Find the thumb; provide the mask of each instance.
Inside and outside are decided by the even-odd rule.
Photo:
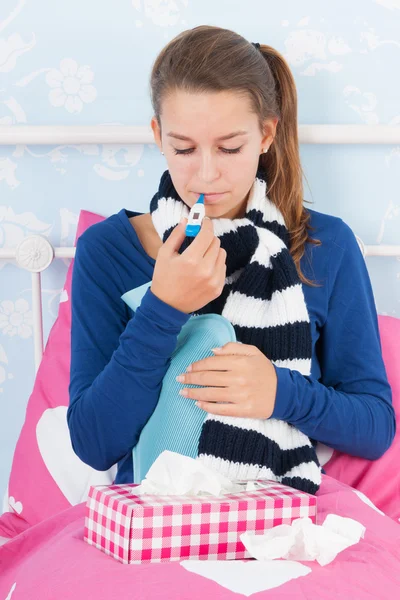
[[[212,349],[213,353],[219,356],[222,355],[237,355],[250,356],[258,354],[260,352],[258,348],[252,345],[243,344],[238,342],[230,342],[221,347],[215,348]]]
[[[164,247],[168,252],[171,255],[177,252],[180,248],[182,244],[186,237],[185,232],[187,222],[187,218],[182,218],[178,224],[173,230],[168,238],[164,243]]]

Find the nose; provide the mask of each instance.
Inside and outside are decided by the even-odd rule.
[[[211,152],[203,152],[201,158],[201,162],[199,170],[199,178],[204,184],[208,185],[212,183],[219,178],[220,175],[218,165],[218,159],[215,155],[214,157]]]

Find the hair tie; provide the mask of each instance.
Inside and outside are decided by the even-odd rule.
[[[258,43],[253,43],[252,41],[252,45],[258,50],[260,49],[260,44]]]

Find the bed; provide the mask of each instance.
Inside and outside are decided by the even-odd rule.
[[[359,521],[367,528],[363,539],[338,555],[332,563],[323,567],[315,562],[278,560],[265,562],[253,560],[241,561],[206,561],[188,560],[155,564],[124,565],[87,544],[83,539],[85,503],[90,485],[112,483],[116,471],[115,466],[106,472],[98,472],[84,464],[74,455],[70,442],[66,419],[68,399],[71,278],[73,265],[71,261],[61,296],[58,315],[44,349],[41,302],[41,274],[55,258],[74,258],[74,248],[53,248],[46,238],[35,235],[24,238],[17,248],[0,250],[0,258],[14,259],[18,265],[32,273],[32,303],[34,315],[34,348],[37,373],[21,433],[16,446],[9,483],[0,520],[0,600],[94,598],[101,600],[112,597],[182,599],[255,597],[260,598],[393,598],[400,588],[400,477],[397,466],[400,459],[400,433],[383,457],[373,462],[326,449],[322,484],[318,494],[317,524],[322,524],[327,514],[333,513]],[[398,422],[400,407],[400,320],[393,317],[378,316],[384,359],[393,393],[393,401]],[[358,239],[363,256],[400,256],[400,246],[368,246]],[[80,215],[76,238],[88,227],[105,217],[83,210]],[[319,140],[343,142],[336,130],[334,140],[324,129]],[[310,133],[304,130],[299,139],[318,139],[317,129]],[[80,132],[79,143],[90,142],[90,131]],[[136,133],[133,142],[143,141]],[[361,141],[353,136],[351,142]]]

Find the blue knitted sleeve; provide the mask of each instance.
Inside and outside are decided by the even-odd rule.
[[[164,303],[148,290],[133,317],[129,318],[127,307],[120,297],[124,289],[114,265],[106,254],[83,236],[78,241],[73,271],[72,290],[72,312],[70,402],[67,415],[73,449],[82,461],[98,470],[107,470],[129,453],[136,444],[143,427],[151,415],[157,403],[162,383],[181,328],[190,316]]]
[[[330,255],[327,290],[327,316],[320,335],[320,360],[321,376],[319,380],[282,367],[275,367],[278,379],[276,402],[272,417],[287,421],[310,437],[342,452],[372,460],[379,458],[390,446],[395,434],[396,426],[391,393],[382,357],[376,310],[371,284],[365,262],[353,232],[344,222],[340,221],[341,225],[334,241]]]

